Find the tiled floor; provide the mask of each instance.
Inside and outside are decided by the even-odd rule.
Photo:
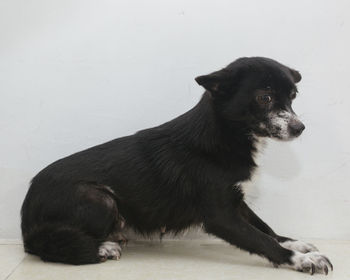
[[[242,280],[249,279],[264,279],[268,280],[279,279],[287,280],[292,279],[327,279],[350,280],[350,241],[331,241],[309,240],[317,246],[326,255],[330,258],[334,265],[334,271],[327,276],[323,275],[310,275],[286,269],[276,269],[262,258],[248,254],[217,240],[193,241],[188,241],[139,242],[131,243],[124,250],[120,261],[110,260],[101,264],[93,265],[75,266],[42,262],[36,257],[24,254],[21,245],[0,245],[0,279],[46,280],[57,279],[61,280],[68,279],[76,280],[83,279],[108,279],[121,279],[126,280],[130,279],[155,280],[160,279],[164,280],[199,279],[237,279]]]

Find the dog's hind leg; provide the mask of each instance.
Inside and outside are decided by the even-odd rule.
[[[121,258],[122,246],[126,245],[128,240],[127,239],[123,232],[123,230],[125,226],[125,219],[120,215],[116,215],[117,218],[115,222],[115,225],[111,233],[107,236],[106,241],[105,241],[100,245],[99,250],[99,254],[101,261],[104,261],[108,259],[113,259],[118,260]]]
[[[100,244],[98,252],[99,257],[101,262],[105,261],[108,259],[120,260],[121,254],[122,249],[119,243],[117,242],[108,241],[104,241],[104,242]]]
[[[59,194],[50,194],[52,198],[59,197],[59,200],[49,199],[47,195],[42,199],[32,199],[28,194],[22,208],[22,231],[25,250],[29,253],[37,255],[46,261],[60,262],[74,264],[78,264],[97,263],[108,258],[112,258],[119,259],[121,250],[119,243],[112,244],[107,238],[114,230],[118,221],[119,214],[117,204],[117,200],[112,189],[107,186],[102,185],[92,182],[82,182],[78,185],[65,187],[66,189],[59,189]],[[107,241],[111,243],[104,243]]]
[[[124,232],[125,226],[125,219],[120,215],[118,215],[117,218],[114,229],[113,230],[108,236],[107,239],[107,241],[118,242],[121,246],[125,246],[127,244],[128,240]]]
[[[104,231],[104,235],[103,241],[99,246],[98,251],[98,255],[101,261],[104,261],[108,259],[112,259],[119,260],[121,256],[121,252],[122,250],[121,245],[125,244],[127,240],[122,232],[125,226],[125,219],[120,215],[118,210],[116,198],[114,192],[110,187],[102,185],[97,185],[94,189],[86,190],[86,195],[97,203],[102,204],[109,209],[107,216],[107,220],[111,221],[109,226],[106,231]],[[105,218],[101,216],[102,219]]]

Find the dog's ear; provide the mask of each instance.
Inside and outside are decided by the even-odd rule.
[[[228,89],[231,80],[230,74],[224,69],[211,73],[211,74],[199,76],[195,78],[195,81],[200,85],[210,92],[215,96],[226,92]]]
[[[295,84],[296,83],[297,83],[301,81],[302,77],[300,73],[296,70],[289,68],[289,70],[293,78]]]

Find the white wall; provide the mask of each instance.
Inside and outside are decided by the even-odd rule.
[[[20,238],[19,210],[31,178],[41,169],[54,160],[90,146],[165,122],[194,106],[203,91],[194,81],[194,77],[219,69],[240,56],[266,56],[276,59],[301,71],[303,79],[299,86],[300,94],[294,106],[308,126],[301,139],[291,143],[273,143],[267,148],[263,162],[262,174],[253,195],[248,197],[259,214],[280,233],[291,236],[346,239],[350,239],[350,174],[349,117],[350,93],[349,62],[350,6],[348,1],[258,1],[206,1],[200,0],[154,1],[63,0],[51,1],[2,0],[0,4],[0,127],[1,134],[0,157],[0,238]]]

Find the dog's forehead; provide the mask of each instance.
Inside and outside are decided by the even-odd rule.
[[[243,76],[252,87],[258,87],[262,88],[267,87],[274,87],[284,89],[291,89],[295,88],[295,84],[291,73],[288,67],[274,60],[268,58],[260,57],[250,57],[248,58],[241,58],[228,65],[227,69],[233,72],[243,72]]]

